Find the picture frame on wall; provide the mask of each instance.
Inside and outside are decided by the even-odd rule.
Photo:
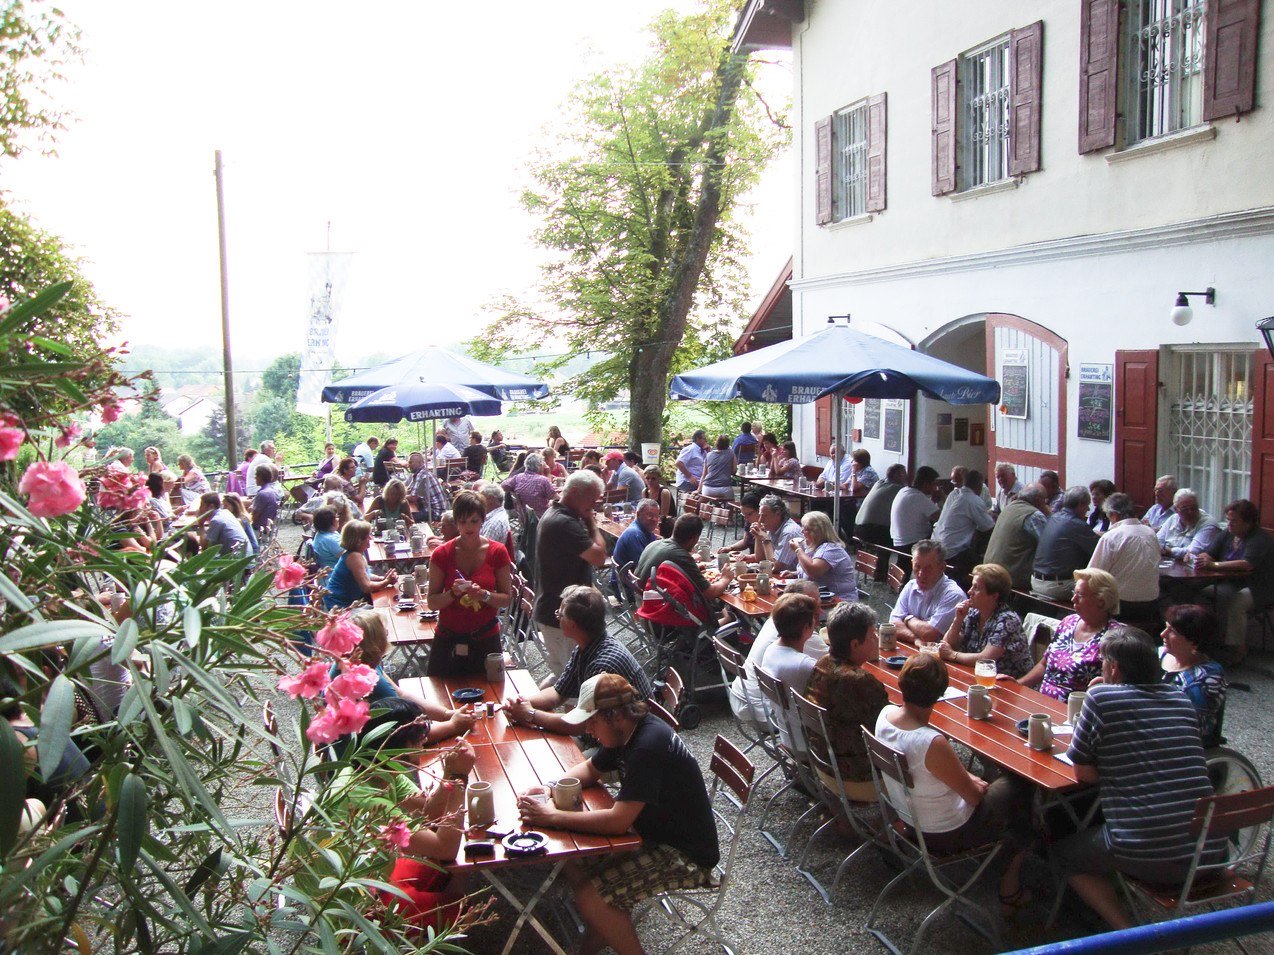
[[[970,419],[958,417],[954,419],[954,440],[960,442],[967,442],[969,439],[969,433]]]
[[[985,446],[986,438],[985,429],[985,425],[978,423],[971,423],[969,426],[969,444],[974,447]]]

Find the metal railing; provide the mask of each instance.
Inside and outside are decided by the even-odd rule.
[[[1274,902],[1263,902],[1169,921],[1150,924],[1119,931],[1016,950],[1008,955],[1061,955],[1065,953],[1082,953],[1090,955],[1148,955],[1213,942],[1236,939],[1259,933],[1274,932]]]

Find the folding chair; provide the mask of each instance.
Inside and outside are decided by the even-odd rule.
[[[925,916],[912,941],[910,952],[922,951],[922,940],[937,918],[949,907],[954,907],[965,922],[999,949],[999,924],[985,908],[971,900],[967,894],[1002,849],[998,842],[948,854],[937,855],[929,850],[922,831],[906,823],[900,816],[900,809],[912,819],[916,818],[912,792],[914,784],[905,756],[864,728],[863,733],[871,763],[880,806],[891,850],[904,864],[904,870],[886,885],[873,905],[864,927],[895,955],[900,955],[900,951],[882,930],[876,927],[876,917],[883,903],[893,890],[919,869],[946,898]],[[945,869],[964,863],[975,864],[974,872],[959,885],[943,873]],[[886,779],[896,785],[904,806],[895,808],[889,800]],[[960,911],[960,906],[967,910],[967,916]]]
[[[1269,856],[1274,815],[1274,790],[1273,786],[1231,795],[1202,797],[1196,802],[1189,832],[1197,838],[1194,854],[1182,886],[1171,889],[1150,885],[1119,873],[1117,877],[1135,919],[1138,913],[1134,902],[1139,899],[1174,918],[1182,917],[1192,909],[1210,909],[1222,903],[1230,905],[1254,901]],[[1225,836],[1226,858],[1214,863],[1204,863],[1206,846],[1218,836]],[[1245,852],[1235,839],[1243,831],[1264,826],[1265,839],[1255,840]],[[1248,951],[1238,939],[1231,939],[1243,952]]]
[[[762,743],[763,730],[753,721],[740,714],[748,714],[752,712],[751,702],[746,692],[745,679],[746,662],[742,654],[719,637],[714,637],[713,642],[727,687],[732,718],[739,734],[749,742],[742,752],[747,753]],[[762,776],[762,779],[775,767],[771,766]]]
[[[874,594],[878,562],[877,555],[860,548],[857,552],[855,559],[855,567],[858,577],[858,585],[860,593],[865,595],[865,599],[870,599]]]
[[[659,702],[674,713],[679,709],[684,689],[684,682],[675,667],[669,666],[664,672],[658,691],[661,698]]]
[[[734,949],[717,920],[724,898],[733,881],[733,869],[743,828],[743,817],[754,788],[754,766],[738,749],[722,736],[717,735],[710,764],[713,780],[710,797],[714,819],[725,837],[722,841],[723,856],[714,873],[716,886],[694,889],[674,890],[657,895],[637,914],[637,921],[658,906],[685,929],[666,951],[670,953],[679,949],[691,936],[697,936],[718,944],[729,955],[734,955]],[[718,806],[718,795],[730,803],[733,811]]]
[[[810,850],[817,838],[840,820],[844,820],[861,840],[860,844],[847,854],[836,869],[831,891],[835,891],[848,865],[872,845],[887,849],[888,844],[879,821],[877,801],[864,802],[851,800],[846,794],[838,760],[830,745],[826,721],[826,708],[814,703],[795,690],[788,690],[792,706],[802,726],[807,744],[806,754],[814,774],[818,794],[829,817],[810,837],[796,865],[797,871],[812,884],[827,904],[831,904],[829,891],[806,865]],[[870,823],[863,817],[871,817]]]
[[[780,796],[800,785],[808,794],[816,791],[817,784],[802,751],[805,741],[792,713],[787,687],[765,669],[758,667],[753,670],[761,693],[767,704],[766,711],[773,733],[770,742],[761,744],[782,769],[787,781],[769,798],[758,822],[758,829],[764,838],[772,844],[781,857],[785,857],[798,827],[811,813],[818,810],[820,803],[814,802],[788,827],[786,839],[782,840],[765,827],[770,811]]]
[[[900,564],[895,562],[890,565],[888,569],[887,578],[889,590],[895,597],[899,595],[901,590],[905,584],[909,575]]]
[[[679,731],[681,727],[680,723],[673,714],[659,702],[653,699],[646,700],[648,710],[668,724],[675,731]]]

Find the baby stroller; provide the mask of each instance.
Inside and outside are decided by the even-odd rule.
[[[660,678],[670,666],[680,674],[685,689],[674,715],[683,727],[693,730],[702,719],[698,704],[704,694],[727,689],[723,681],[705,684],[699,683],[699,672],[719,674],[712,640],[714,635],[729,638],[740,626],[738,622],[719,627],[708,599],[679,566],[671,561],[663,561],[649,577],[636,614],[647,629],[656,652],[654,663],[654,674]]]

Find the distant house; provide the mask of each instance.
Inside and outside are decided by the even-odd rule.
[[[180,392],[166,392],[160,399],[159,404],[167,414],[177,420],[179,429],[184,435],[202,432],[211,419],[218,405],[208,397],[200,395],[193,395]]]

